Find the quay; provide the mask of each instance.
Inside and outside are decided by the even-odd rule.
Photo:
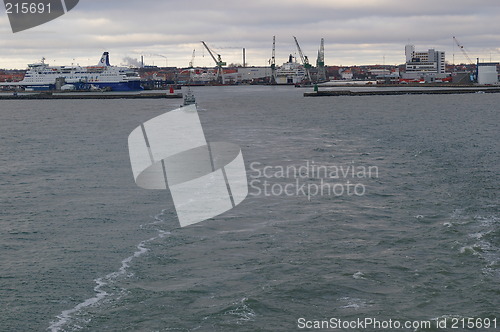
[[[431,88],[411,89],[413,88],[405,89],[393,89],[389,90],[385,88],[376,88],[373,90],[365,90],[359,89],[359,91],[354,91],[357,89],[349,90],[321,90],[313,92],[308,92],[304,93],[304,97],[338,96],[362,96],[385,95],[397,95],[420,94],[456,94],[479,93],[500,93],[500,87],[479,87],[475,88]]]
[[[151,99],[174,98],[181,98],[183,97],[182,93],[165,93],[167,92],[159,93],[108,93],[104,92],[100,93],[59,93],[44,92],[40,93],[21,93],[17,94],[13,93],[0,93],[0,100],[46,100],[69,99]]]

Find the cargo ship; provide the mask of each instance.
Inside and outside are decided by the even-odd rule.
[[[114,91],[133,91],[142,90],[140,82],[140,78],[136,70],[126,67],[110,66],[109,52],[104,52],[99,62],[96,66],[81,67],[82,66],[50,66],[44,62],[45,58],[39,63],[29,64],[28,69],[22,81],[7,83],[10,85],[23,86],[26,91],[34,91],[53,90],[57,88],[65,90],[98,89],[102,89]]]

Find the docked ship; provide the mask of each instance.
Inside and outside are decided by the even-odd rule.
[[[298,63],[293,61],[293,57],[291,54],[289,57],[289,61],[285,63],[280,67],[276,71],[276,84],[300,84],[306,77],[306,73],[305,69],[302,65]]]
[[[130,91],[141,90],[140,78],[138,74],[134,69],[126,67],[111,66],[109,60],[109,52],[104,52],[99,62],[96,66],[81,67],[82,66],[50,66],[44,62],[45,58],[39,63],[29,64],[28,69],[23,80],[12,84],[24,86],[26,90],[54,90],[57,84],[65,89],[104,89],[114,91]]]

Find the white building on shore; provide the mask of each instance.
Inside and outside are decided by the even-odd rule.
[[[477,67],[478,65],[477,72],[477,82],[480,84],[489,85],[493,85],[498,84],[498,74],[497,67],[498,63],[479,63],[478,61]]]
[[[426,51],[416,51],[414,45],[406,45],[405,48],[406,63],[405,67],[406,71],[403,75],[403,78],[415,79],[416,78],[423,78],[431,80],[431,81],[438,78],[443,78],[447,76],[445,69],[445,51],[437,51],[434,49],[429,49]]]

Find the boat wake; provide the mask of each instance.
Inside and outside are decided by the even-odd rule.
[[[121,289],[118,293],[109,293],[103,289],[113,284],[118,280],[131,277],[135,274],[128,270],[133,260],[143,255],[149,251],[147,244],[158,239],[166,237],[171,232],[155,228],[159,234],[141,242],[136,246],[137,250],[130,256],[121,261],[121,267],[116,271],[94,280],[96,284],[94,288],[95,296],[88,298],[71,309],[62,311],[51,324],[47,330],[53,332],[68,331],[66,330],[76,331],[84,328],[77,323],[70,327],[68,326],[75,318],[78,314],[87,308],[94,307],[102,303],[104,299],[114,295],[119,299],[122,295],[126,293],[126,289]],[[154,216],[154,221],[148,224],[140,225],[141,229],[152,227],[165,221],[162,217],[166,214],[164,209],[158,215]],[[91,320],[82,319],[82,324]]]

